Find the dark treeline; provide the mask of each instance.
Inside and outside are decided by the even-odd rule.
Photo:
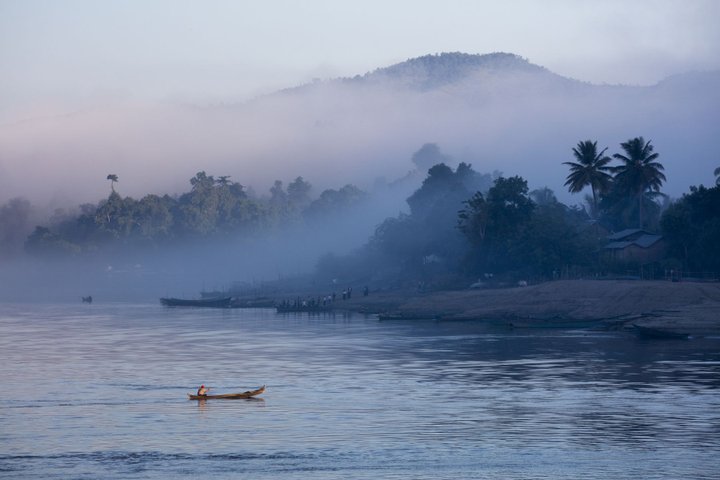
[[[388,219],[379,225],[367,245],[350,256],[340,257],[329,255],[320,259],[317,272],[325,278],[352,278],[371,284],[393,284],[411,279],[424,288],[448,288],[467,284],[467,278],[477,278],[487,274],[489,282],[552,277],[553,271],[569,266],[591,266],[600,242],[584,210],[578,207],[569,207],[557,201],[553,192],[546,188],[529,192],[526,180],[520,177],[492,176],[475,172],[470,165],[461,163],[455,171],[443,164],[433,165],[421,187],[407,199],[411,213]]]
[[[139,200],[129,197],[122,197],[115,189],[114,184],[120,180],[116,175],[108,175],[112,188],[108,198],[98,203],[81,205],[79,215],[57,211],[48,225],[36,227],[24,242],[24,251],[35,256],[78,255],[134,249],[140,247],[161,248],[180,243],[228,238],[245,238],[274,231],[280,228],[305,223],[338,215],[344,210],[361,204],[367,194],[354,186],[347,185],[337,190],[329,189],[322,192],[318,198],[311,197],[312,185],[299,176],[286,186],[278,179],[271,188],[269,196],[260,198],[250,194],[244,186],[223,175],[217,178],[200,171],[190,180],[191,190],[178,196],[148,194]],[[3,208],[18,209],[18,200],[13,200]]]
[[[474,171],[470,165],[462,164],[454,171],[443,163],[433,166],[419,189],[407,199],[411,213],[388,219],[379,226],[366,246],[353,255],[339,258],[330,254],[319,261],[318,273],[329,278],[356,278],[360,281],[385,283],[415,279],[423,286],[440,288],[466,284],[470,277],[489,283],[511,283],[520,280],[544,280],[570,274],[595,276],[610,272],[621,272],[642,267],[640,262],[611,260],[602,253],[609,234],[629,229],[637,229],[665,235],[668,253],[651,266],[658,272],[669,270],[720,271],[720,168],[716,172],[718,185],[713,188],[694,187],[679,200],[672,202],[659,190],[665,180],[664,169],[651,143],[637,137],[620,144],[620,152],[610,157],[597,150],[597,142],[582,141],[572,151],[575,162],[563,162],[571,168],[566,183],[570,192],[579,193],[589,186],[592,194],[586,197],[587,206],[568,206],[558,201],[551,189],[545,188],[529,191],[525,178],[482,175]]]
[[[416,282],[429,287],[448,287],[479,278],[492,282],[549,279],[569,272],[595,274],[634,266],[609,263],[600,253],[609,233],[635,228],[666,236],[667,256],[656,262],[658,269],[720,270],[720,183],[713,188],[693,187],[680,199],[671,202],[660,190],[665,178],[663,166],[651,143],[638,136],[620,144],[619,152],[607,157],[592,140],[581,141],[573,150],[565,185],[572,194],[590,190],[585,206],[563,205],[548,187],[529,191],[527,179],[478,172],[464,162],[453,169],[435,144],[425,144],[411,159],[426,175],[420,187],[406,199],[408,212],[381,221],[364,246],[347,255],[328,254],[320,258],[315,272],[319,278],[388,285]],[[57,213],[46,226],[37,226],[26,238],[17,234],[28,226],[31,207],[26,200],[13,199],[0,209],[0,245],[5,253],[17,254],[20,244],[29,255],[84,255],[139,247],[162,248],[185,241],[259,236],[297,225],[314,228],[329,218],[362,209],[370,195],[351,185],[311,196],[312,186],[300,176],[286,186],[278,179],[265,197],[258,197],[226,176],[216,178],[201,171],[190,180],[191,190],[176,196],[150,194],[138,200],[122,196],[114,189],[119,177],[110,174],[111,194],[96,205],[82,205],[76,214]]]

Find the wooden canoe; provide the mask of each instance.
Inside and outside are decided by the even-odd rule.
[[[170,307],[199,307],[222,308],[229,308],[231,305],[232,297],[225,297],[221,298],[209,298],[196,300],[173,298],[159,298],[162,305]]]
[[[240,393],[235,393],[212,395],[207,395],[201,396],[188,393],[189,400],[196,400],[219,399],[245,399],[253,397],[261,394],[265,392],[266,388],[264,384],[263,386],[255,390],[251,390]]]

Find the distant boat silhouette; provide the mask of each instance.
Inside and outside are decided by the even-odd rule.
[[[690,337],[688,333],[677,332],[668,330],[649,327],[632,324],[635,332],[639,338],[652,339],[686,339]]]
[[[189,299],[167,298],[160,298],[161,305],[172,307],[200,307],[223,308],[229,308],[231,305],[232,297],[224,297],[220,298],[213,298],[193,300]]]

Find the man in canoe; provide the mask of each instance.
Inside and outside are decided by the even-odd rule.
[[[197,395],[200,396],[206,396],[209,390],[209,388],[207,388],[203,385],[201,385],[198,389],[197,391]]]

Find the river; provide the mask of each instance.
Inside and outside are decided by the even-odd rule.
[[[167,308],[152,304],[0,304],[1,381],[7,396],[0,411],[0,476],[11,478],[80,479],[251,478],[436,479],[490,478],[527,479],[716,479],[720,477],[720,337],[682,340],[640,340],[625,332],[490,329],[478,322],[380,321],[375,317],[356,314],[337,315],[280,314],[264,309],[232,310]],[[189,401],[186,395],[203,382],[219,393],[242,391],[267,384],[267,392],[254,400]]]

